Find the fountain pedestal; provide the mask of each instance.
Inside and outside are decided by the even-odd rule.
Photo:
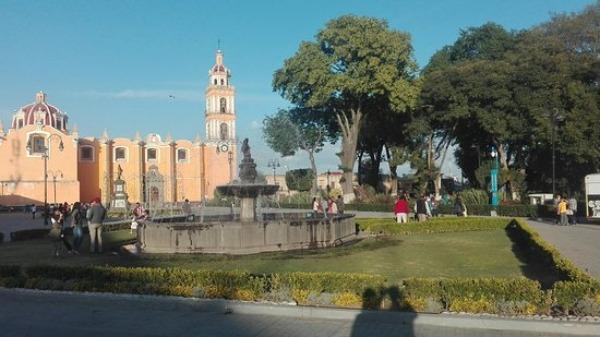
[[[247,197],[243,197],[241,198],[240,207],[240,220],[243,222],[251,222],[256,220],[256,200],[255,198]]]

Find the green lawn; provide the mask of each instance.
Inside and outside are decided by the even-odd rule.
[[[517,258],[512,250],[512,243],[501,228],[482,231],[455,232],[445,233],[424,233],[396,237],[392,239],[367,239],[353,245],[332,249],[278,253],[268,253],[246,256],[204,255],[171,255],[161,254],[136,257],[108,252],[102,255],[67,256],[62,258],[56,258],[51,255],[53,245],[45,240],[35,240],[0,244],[0,264],[112,265],[177,267],[197,269],[231,270],[235,269],[258,273],[297,271],[321,272],[326,271],[371,273],[384,275],[391,280],[412,277],[513,277],[532,273],[525,273],[523,263]],[[105,232],[105,242],[118,252],[118,243],[131,238],[128,231]],[[535,279],[544,276],[534,275]]]

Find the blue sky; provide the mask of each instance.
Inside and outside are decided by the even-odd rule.
[[[33,100],[35,92],[44,89],[50,102],[70,114],[71,125],[77,124],[82,136],[100,136],[105,128],[110,136],[133,137],[136,131],[143,133],[156,132],[162,135],[169,133],[176,139],[204,136],[203,117],[203,94],[219,38],[225,57],[225,63],[232,71],[232,82],[237,88],[238,138],[249,137],[260,169],[266,171],[267,160],[276,156],[262,141],[260,128],[263,117],[288,104],[271,89],[272,75],[296,50],[301,40],[310,40],[328,20],[344,14],[367,15],[386,19],[391,27],[411,34],[415,58],[420,66],[424,66],[435,51],[457,39],[460,29],[493,21],[511,29],[523,29],[547,20],[554,13],[579,11],[594,1],[572,0],[507,0],[385,1],[381,0],[329,1],[257,1],[46,1],[0,0],[0,117],[7,126],[13,111]],[[336,169],[338,162],[334,155],[338,147],[329,146],[317,157],[319,170]],[[289,168],[308,167],[305,155],[279,160]],[[448,165],[443,169],[448,173],[460,174],[455,165]]]

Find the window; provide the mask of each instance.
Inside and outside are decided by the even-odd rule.
[[[226,84],[225,83],[223,79],[221,79],[220,82],[222,86]]]
[[[187,150],[185,149],[178,149],[177,152],[177,161],[179,162],[183,162],[187,161]]]
[[[153,148],[148,148],[146,152],[146,157],[148,161],[153,160],[157,160],[157,149]]]
[[[214,85],[217,85],[217,79],[214,79]]]
[[[115,161],[126,161],[127,157],[126,159],[127,149],[124,147],[117,147],[116,149],[115,147],[115,152],[114,157]]]
[[[62,122],[59,118],[56,122],[56,129],[57,129],[61,130],[62,128]]]
[[[24,124],[23,121],[23,119],[19,119],[18,122],[18,128],[22,128]]]
[[[220,139],[223,140],[227,140],[228,138],[228,125],[225,123],[221,123],[220,126]]]
[[[225,113],[226,111],[227,106],[227,102],[226,98],[220,98],[220,111],[221,113]]]
[[[30,149],[30,153],[33,154],[44,154],[46,150],[45,143],[45,138],[43,135],[35,134],[30,136],[30,144],[29,142]]]
[[[94,148],[91,146],[81,146],[79,151],[80,153],[80,161],[93,161],[94,159]]]

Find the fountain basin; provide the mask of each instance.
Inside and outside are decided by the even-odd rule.
[[[240,255],[267,252],[332,247],[348,241],[357,239],[354,215],[339,215],[331,218],[315,217],[310,213],[293,213],[291,214],[263,214],[261,221],[247,222],[241,222],[236,219],[201,223],[197,222],[150,223],[138,227],[138,243],[142,252],[147,253],[215,253]]]
[[[234,196],[242,198],[255,198],[260,195],[264,195],[266,196],[275,194],[279,188],[279,185],[264,184],[256,183],[230,183],[232,184],[217,186],[216,188],[219,193],[223,195]]]

